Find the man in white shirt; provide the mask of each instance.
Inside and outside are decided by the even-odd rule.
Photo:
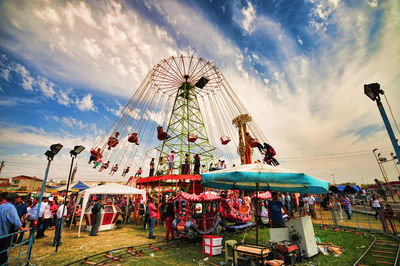
[[[34,228],[30,231],[33,235],[34,234],[37,232],[36,238],[38,238],[42,237],[38,229],[42,225],[43,221],[44,206],[44,202],[41,203],[39,210],[39,214],[37,218],[37,222],[35,222],[38,209],[39,205],[39,200],[38,198],[34,198],[33,201],[32,206],[30,210],[29,216],[30,220],[30,228]]]
[[[64,219],[67,215],[67,207],[66,205],[64,209],[64,204],[62,203],[58,208],[56,213],[55,232],[53,243],[53,247],[57,245],[60,246],[62,242],[61,241],[61,235],[64,224]]]
[[[44,234],[47,228],[51,225],[52,219],[52,213],[50,209],[50,204],[48,198],[43,198],[44,203],[43,206],[44,210],[43,211],[43,219],[42,232],[43,236],[45,236]]]
[[[317,216],[315,208],[315,204],[316,200],[315,199],[311,194],[308,198],[308,204],[311,216],[315,219],[317,219]]]

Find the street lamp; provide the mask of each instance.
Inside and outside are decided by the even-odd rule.
[[[377,83],[372,83],[370,84],[365,84],[364,87],[364,92],[372,101],[376,101],[379,110],[388,133],[394,149],[398,160],[397,164],[400,164],[400,149],[399,144],[398,144],[387,116],[380,99],[380,94],[384,95],[384,91],[380,89],[380,85]]]
[[[50,146],[50,150],[46,150],[45,154],[47,157],[48,162],[41,190],[39,201],[37,206],[38,206],[35,218],[35,221],[37,221],[38,221],[39,214],[45,188],[48,174],[50,165],[55,155],[57,155],[60,150],[62,149],[63,145],[59,143],[58,144],[54,144]],[[29,256],[27,257],[30,257],[31,250],[32,248],[33,240],[36,230],[36,229],[32,231],[31,231],[29,244],[28,248],[28,252]],[[39,223],[35,222],[34,224],[36,227]]]
[[[65,209],[66,203],[66,201],[68,197],[69,185],[70,185],[72,169],[74,160],[77,156],[79,154],[86,148],[78,144],[78,146],[75,146],[73,150],[70,151],[71,157],[72,157],[69,174],[67,182],[66,192],[64,198],[63,210],[62,212],[61,223],[63,223],[63,217]],[[61,239],[61,233],[62,235],[61,227],[59,231],[60,236],[56,238],[59,241],[56,241],[56,252],[58,251],[58,247]]]

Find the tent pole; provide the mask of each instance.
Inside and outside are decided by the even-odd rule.
[[[257,226],[256,229],[256,245],[258,245],[258,226],[259,210],[259,200],[258,195],[259,187],[259,183],[256,183],[256,215],[255,219],[256,225]]]

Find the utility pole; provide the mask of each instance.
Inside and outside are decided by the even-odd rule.
[[[0,165],[0,174],[2,170],[2,169],[5,165],[5,161],[2,161]]]

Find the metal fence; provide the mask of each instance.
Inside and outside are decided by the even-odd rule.
[[[319,206],[315,206],[315,212],[313,216],[311,209],[308,215],[311,215],[313,223],[317,225],[328,225],[340,227],[341,226],[370,230],[379,231],[396,235],[398,234],[398,228],[400,228],[400,211],[373,210],[369,207],[364,211],[359,208],[350,210],[330,208],[323,209]],[[297,217],[300,213],[295,213]]]
[[[0,257],[2,258],[0,261],[1,266],[6,265],[27,265],[28,263],[30,252],[30,248],[29,242],[30,244],[31,238],[26,237],[26,231],[19,231],[6,235],[0,236],[0,241],[1,245],[0,252]]]

